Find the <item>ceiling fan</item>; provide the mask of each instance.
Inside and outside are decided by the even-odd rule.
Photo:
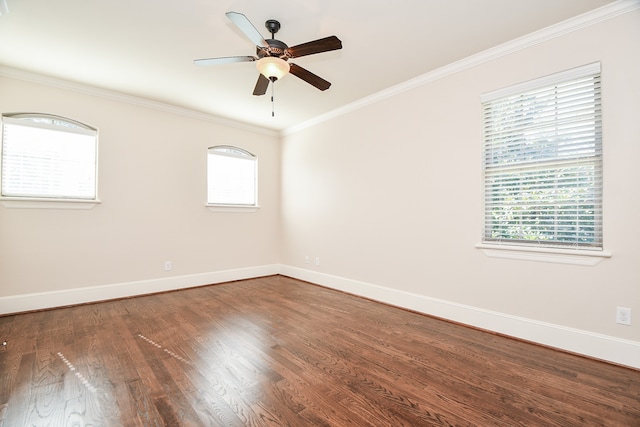
[[[256,45],[256,56],[238,56],[198,59],[194,60],[194,65],[203,66],[241,62],[255,62],[260,73],[252,95],[264,95],[270,82],[274,82],[288,73],[292,74],[322,91],[330,87],[331,83],[296,64],[287,62],[290,59],[335,50],[342,49],[342,43],[335,35],[290,47],[282,41],[275,39],[275,35],[282,25],[276,20],[270,19],[265,22],[265,26],[271,34],[271,39],[265,40],[244,14],[233,12],[227,12],[226,15],[250,41]]]

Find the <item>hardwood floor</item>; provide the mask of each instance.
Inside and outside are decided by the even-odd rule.
[[[0,352],[0,426],[437,426],[640,426],[640,371],[599,362],[490,334],[354,297],[285,277],[274,276],[169,293],[0,318],[0,338],[8,342]]]

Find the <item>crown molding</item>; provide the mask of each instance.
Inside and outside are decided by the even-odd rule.
[[[419,76],[316,117],[285,129],[278,131],[186,108],[69,81],[0,65],[0,76],[64,89],[187,117],[210,122],[268,136],[286,136],[381,101],[388,98],[482,64],[570,33],[636,10],[640,8],[640,0],[618,0],[618,1],[543,29],[486,50]]]
[[[280,132],[258,126],[253,125],[194,110],[144,98],[108,90],[35,73],[8,67],[0,66],[0,76],[61,89],[68,90],[101,98],[125,103],[191,118],[210,122],[242,130],[265,135],[278,137]]]
[[[465,70],[502,57],[531,47],[630,12],[640,8],[640,0],[620,0],[553,25],[454,62],[422,75],[386,89],[334,110],[283,130],[281,135],[289,135],[332,119],[410,90],[436,81]]]

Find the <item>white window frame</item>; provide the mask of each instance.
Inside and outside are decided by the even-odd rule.
[[[90,209],[100,203],[98,196],[98,133],[97,129],[85,124],[69,118],[49,114],[37,113],[2,114],[2,144],[0,144],[0,204],[9,208],[34,208],[57,209]],[[5,155],[7,149],[5,145],[6,127],[14,125],[54,132],[62,132],[70,135],[77,135],[86,136],[94,140],[91,152],[93,171],[91,191],[84,196],[77,194],[40,194],[30,193],[26,190],[22,193],[16,189],[5,188],[3,180],[6,176],[9,161]],[[70,160],[64,156],[59,159],[63,162]],[[52,168],[56,166],[56,162],[52,162]],[[62,169],[56,170],[63,173]]]
[[[603,226],[602,215],[602,149],[600,107],[600,63],[595,63],[488,93],[481,96],[483,108],[483,225],[482,242],[476,245],[491,257],[566,263],[584,265],[594,265],[611,255],[603,249],[602,230]],[[487,201],[492,193],[489,187],[491,177],[501,173],[507,167],[490,162],[493,147],[501,141],[496,142],[496,138],[503,138],[504,127],[499,129],[491,119],[499,120],[486,111],[492,108],[500,108],[500,101],[507,101],[507,108],[518,103],[520,98],[525,99],[531,98],[531,94],[539,90],[556,88],[568,82],[588,78],[593,78],[596,96],[595,149],[595,155],[590,156],[595,170],[596,188],[596,210],[593,214],[595,221],[596,244],[577,242],[572,243],[556,241],[546,243],[543,239],[528,241],[524,238],[518,239],[506,239],[494,238],[492,232],[493,223],[491,210],[495,205]],[[517,128],[517,137],[522,137],[522,131],[526,126],[523,121],[515,124],[511,121],[509,125]],[[517,170],[514,175],[522,173],[520,180],[526,176],[525,168],[532,165],[519,166],[517,159],[515,163]],[[524,150],[523,146],[513,145],[515,151]],[[553,125],[559,127],[554,117]],[[540,166],[541,162],[536,161]]]
[[[257,156],[244,149],[235,146],[227,145],[209,146],[207,153],[207,201],[206,205],[210,211],[217,212],[254,212],[259,209],[258,200],[258,160]],[[248,177],[252,185],[252,190],[242,187],[247,185],[247,182],[240,183],[240,188],[236,187],[234,183],[226,182],[219,187],[215,187],[216,179],[221,179],[225,180],[234,179],[239,179],[244,180],[244,177],[223,176],[217,175],[218,171],[213,163],[219,160],[226,159],[244,168],[245,173],[247,168],[251,169],[251,173]],[[244,196],[247,199],[241,200],[243,196],[239,196],[231,193],[238,190],[249,190]]]

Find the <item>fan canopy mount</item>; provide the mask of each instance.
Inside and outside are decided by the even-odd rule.
[[[270,19],[265,22],[265,26],[270,33],[272,34],[272,38],[274,38],[274,34],[278,32],[281,27],[281,25],[279,21],[272,19]]]

